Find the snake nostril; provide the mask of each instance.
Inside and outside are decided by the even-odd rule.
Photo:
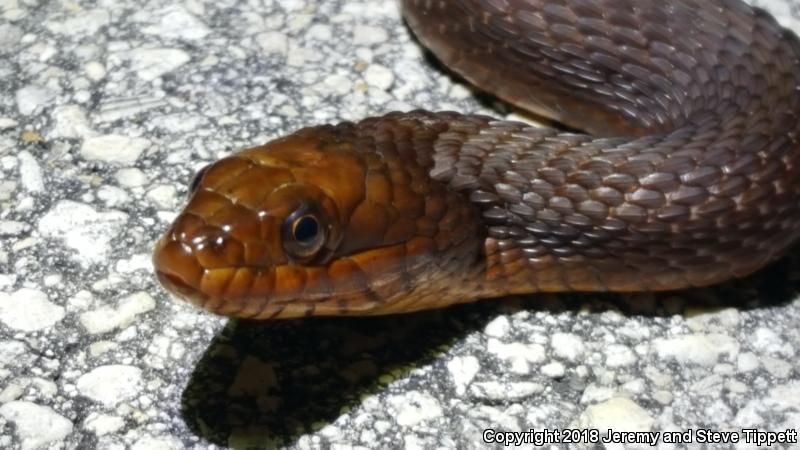
[[[224,245],[226,240],[226,234],[221,230],[212,226],[205,225],[193,231],[191,238],[184,241],[187,242],[197,251],[209,248],[212,249],[217,249]]]
[[[192,214],[184,214],[179,217],[172,226],[171,230],[169,234],[172,240],[185,243],[189,243],[197,234],[198,230],[205,226],[204,221],[200,218]]]

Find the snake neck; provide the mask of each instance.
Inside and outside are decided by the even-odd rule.
[[[751,273],[779,256],[800,235],[799,166],[786,162],[800,158],[797,147],[789,144],[785,135],[755,140],[745,128],[737,135],[745,144],[731,147],[736,140],[718,129],[724,126],[717,120],[643,138],[629,137],[601,138],[532,127],[523,123],[494,120],[488,117],[445,113],[395,113],[365,122],[369,129],[377,125],[406,128],[425,138],[411,139],[408,147],[415,162],[426,169],[431,180],[457,196],[458,201],[470,207],[479,225],[470,229],[479,245],[468,259],[475,264],[460,268],[461,280],[477,296],[532,292],[587,291],[650,291],[702,286]],[[782,206],[775,210],[762,203],[769,197]],[[797,124],[782,122],[793,133]],[[763,148],[780,149],[769,155]]]

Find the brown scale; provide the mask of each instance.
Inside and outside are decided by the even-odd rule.
[[[800,126],[800,45],[793,34],[779,27],[772,17],[737,0],[455,0],[451,1],[405,0],[402,5],[405,18],[419,38],[442,61],[466,79],[504,99],[587,133],[567,133],[479,116],[426,112],[394,113],[353,123],[312,127],[214,163],[200,174],[188,205],[156,247],[154,261],[158,278],[169,291],[220,314],[265,319],[320,315],[360,315],[402,313],[513,293],[572,291],[628,291],[667,290],[706,285],[749,274],[782,255],[800,234],[800,152],[796,141]]]

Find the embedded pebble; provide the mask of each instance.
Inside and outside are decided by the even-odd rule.
[[[324,24],[319,23],[311,25],[308,30],[307,37],[320,41],[325,42],[329,41],[332,37],[333,32],[331,26]]]
[[[151,145],[149,140],[142,138],[137,138],[118,135],[106,135],[102,136],[92,137],[85,140],[81,148],[81,153],[83,157],[89,160],[93,160],[122,165],[129,165],[134,163],[140,156],[142,152],[148,149]]]
[[[179,5],[171,5],[161,10],[154,12],[154,16],[159,20],[154,24],[142,27],[142,31],[147,34],[156,35],[168,39],[200,40],[207,36],[210,32],[209,28],[198,18]]]
[[[26,401],[11,401],[0,406],[0,415],[15,425],[20,444],[22,450],[37,449],[59,441],[67,437],[73,430],[73,423],[49,407]]]
[[[583,391],[580,402],[584,404],[606,401],[614,396],[617,392],[616,390],[611,388],[594,384],[590,384]]]
[[[551,344],[556,355],[571,361],[575,361],[581,358],[585,351],[585,346],[583,341],[578,335],[567,333],[555,333],[551,338]]]
[[[197,115],[177,114],[171,114],[158,117],[156,126],[160,129],[174,133],[187,132],[197,129],[204,123],[204,118]]]
[[[563,364],[559,362],[552,362],[541,367],[540,370],[542,374],[550,378],[560,378],[564,376],[565,372],[565,368]]]
[[[120,259],[115,266],[115,269],[120,273],[128,273],[143,269],[149,273],[152,272],[153,267],[152,260],[152,255],[148,253],[133,254],[129,259]]]
[[[764,327],[759,327],[752,333],[752,343],[755,348],[764,352],[771,353],[775,353],[779,352],[784,342],[784,340],[774,332],[774,331]]]
[[[414,391],[404,393],[390,396],[386,399],[386,403],[393,411],[398,425],[408,427],[414,426],[418,424],[436,419],[442,416],[443,412],[442,408],[436,398],[428,394]]]
[[[20,180],[24,189],[29,192],[34,193],[42,192],[44,189],[44,180],[41,168],[36,158],[35,158],[27,151],[22,151],[18,153]]]
[[[627,346],[614,344],[609,346],[605,349],[606,361],[606,365],[610,367],[619,367],[633,365],[636,361],[636,356]]]
[[[518,401],[542,392],[545,388],[542,384],[530,382],[524,382],[502,383],[494,381],[486,381],[488,382],[473,383],[470,387],[470,391],[474,398],[498,401]]]
[[[763,367],[773,376],[780,379],[789,377],[795,368],[792,364],[780,359],[768,356],[763,356],[762,361]]]
[[[136,115],[152,109],[163,107],[168,104],[166,100],[159,96],[136,96],[134,97],[116,98],[103,101],[100,105],[100,110],[96,117],[96,121],[102,123],[112,122],[121,119],[129,118]]]
[[[586,408],[578,420],[578,423],[581,428],[589,428],[602,430],[613,429],[621,431],[650,431],[655,421],[653,417],[644,409],[629,398],[621,397],[615,397],[598,404],[592,405]]]
[[[456,357],[447,363],[447,367],[456,386],[456,393],[459,395],[463,395],[466,389],[480,369],[480,363],[478,359],[473,356],[467,356],[465,357]]]
[[[147,181],[147,176],[140,170],[136,168],[123,168],[116,172],[115,177],[119,184],[126,187],[138,187],[144,185]]]
[[[511,367],[511,371],[515,373],[525,374],[531,371],[530,364],[538,364],[545,360],[545,351],[544,347],[538,344],[524,344],[515,342],[507,344],[501,342],[495,339],[490,339],[487,346],[487,350],[498,358],[509,362]]]
[[[99,341],[92,343],[89,347],[89,356],[96,357],[119,348],[119,344],[115,342],[109,341]]]
[[[121,231],[128,218],[127,214],[117,211],[99,212],[89,205],[69,200],[61,200],[39,220],[38,229],[42,236],[61,239],[65,246],[75,251],[73,256],[84,266],[105,260],[110,250],[109,245],[111,241]]]
[[[93,9],[88,9],[78,8],[77,10],[67,14],[67,18],[61,17],[57,19],[46,21],[45,26],[52,32],[68,36],[77,35],[91,36],[97,33],[99,29],[109,24],[111,17],[110,12],[101,8]]]
[[[521,412],[519,406],[512,406],[505,408],[479,404],[472,408],[468,413],[478,424],[487,422],[492,424],[502,431],[523,431],[519,417]],[[477,439],[482,437],[478,434]]]
[[[511,326],[510,322],[506,316],[501,315],[491,321],[484,329],[484,333],[489,336],[497,338],[501,338],[508,334],[510,330]]]
[[[666,391],[658,390],[660,391],[655,391],[652,395],[654,400],[660,403],[665,405],[669,405],[673,401],[674,397],[673,393]]]
[[[77,105],[63,105],[56,108],[53,114],[55,125],[51,136],[57,138],[83,138],[95,135],[95,133],[90,124],[84,109]]]
[[[97,196],[107,207],[116,207],[126,205],[131,201],[130,197],[124,189],[114,186],[105,185],[98,188]]]
[[[383,66],[375,64],[371,64],[363,73],[364,78],[368,85],[377,89],[386,90],[390,88],[394,82],[394,73],[387,68]]]
[[[671,338],[660,338],[653,341],[653,346],[658,356],[663,359],[669,359],[684,363],[691,363],[706,366],[710,366],[718,362],[719,358],[724,355],[737,355],[739,348],[739,343],[729,336],[718,334],[692,334]]]
[[[14,361],[26,351],[26,347],[25,344],[19,341],[11,340],[0,340],[0,367],[6,367],[10,362]]]
[[[741,372],[749,372],[758,368],[760,363],[758,357],[754,354],[750,352],[743,352],[738,355],[737,360],[737,369]]]
[[[20,113],[25,116],[30,115],[38,108],[42,108],[47,105],[56,97],[57,93],[48,87],[33,85],[29,85],[19,89],[16,93],[16,99],[17,107]]]
[[[146,195],[147,199],[151,201],[155,206],[161,209],[169,210],[174,208],[177,198],[177,190],[174,185],[157,185],[149,190]]]
[[[150,48],[148,49],[139,49],[133,50],[126,54],[121,56],[125,59],[130,60],[131,69],[142,79],[146,81],[151,81],[165,74],[174,70],[190,61],[190,55],[183,50],[175,48]]]
[[[124,419],[118,416],[93,412],[84,420],[84,427],[88,430],[99,436],[113,433],[121,429],[124,425]]]
[[[385,29],[366,25],[356,25],[353,31],[353,41],[356,46],[364,45],[365,46],[375,45],[384,42],[388,39],[388,35]]]
[[[15,168],[18,164],[17,158],[13,156],[7,155],[0,158],[0,166],[5,170],[9,171]],[[7,180],[9,181],[3,181],[1,185],[10,186],[16,186],[16,183],[13,181]]]
[[[256,41],[262,51],[266,54],[272,54],[286,57],[289,48],[288,37],[284,33],[276,31],[261,32],[255,36]]]
[[[99,81],[105,78],[107,72],[105,66],[101,63],[97,61],[89,61],[85,66],[84,70],[88,78],[93,81]]]
[[[340,74],[331,74],[324,79],[319,89],[323,91],[332,93],[338,95],[344,95],[351,91],[354,85],[348,75]]]
[[[23,288],[9,294],[0,291],[0,322],[13,329],[27,332],[31,332],[49,328],[63,319],[65,315],[64,307],[51,302],[45,293],[35,289]]]
[[[13,128],[17,126],[19,122],[9,117],[0,117],[0,130],[5,130]]]
[[[81,394],[107,407],[115,405],[137,396],[143,383],[142,372],[138,367],[126,365],[104,365],[96,368],[78,378],[76,386]]]
[[[155,300],[147,293],[142,291],[127,296],[119,301],[116,307],[106,306],[80,314],[80,322],[90,334],[95,334],[104,333],[118,328],[122,328],[126,327],[135,321],[137,316],[145,313],[151,310],[155,307]]]
[[[27,224],[25,222],[17,221],[9,221],[5,220],[0,222],[0,236],[18,236],[22,234],[27,228]]]
[[[9,48],[13,45],[15,45],[19,42],[23,35],[22,30],[18,27],[11,24],[5,23],[7,24],[0,24],[0,48]]]
[[[0,274],[0,289],[6,289],[12,287],[16,281],[17,278],[16,275],[10,274]]]
[[[67,307],[69,308],[70,312],[74,312],[76,310],[84,310],[88,308],[93,304],[94,300],[94,295],[90,291],[86,290],[79,291],[73,296],[68,299]]]
[[[15,383],[12,379],[0,392],[0,404],[6,403],[15,400],[19,399],[24,393],[24,386],[18,383]]]
[[[28,390],[35,392],[37,396],[50,397],[55,396],[59,390],[53,381],[37,377],[21,377],[16,379],[11,380],[0,393],[0,403],[4,403],[17,399]]]

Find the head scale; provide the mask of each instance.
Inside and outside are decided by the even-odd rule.
[[[192,183],[189,203],[155,247],[154,263],[159,281],[170,291],[218,314],[259,319],[342,314],[382,314],[447,305],[447,296],[464,295],[452,278],[464,278],[475,265],[481,242],[474,206],[429,178],[426,169],[401,145],[386,145],[361,139],[354,130],[341,127],[314,127],[218,161],[203,169]]]

